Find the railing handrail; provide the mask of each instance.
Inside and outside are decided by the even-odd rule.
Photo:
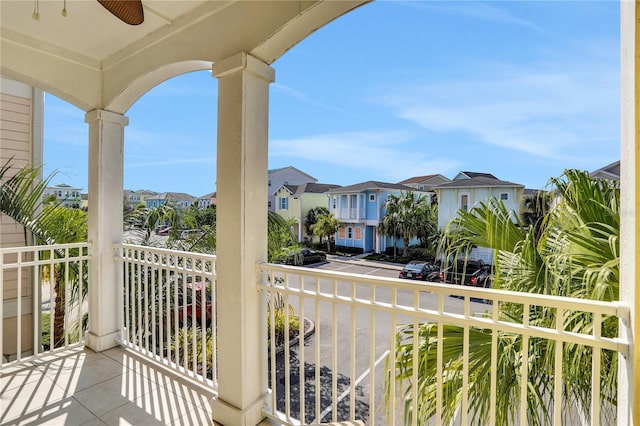
[[[0,248],[0,254],[11,253],[16,253],[29,252],[60,249],[73,248],[88,247],[89,243],[86,241],[82,242],[73,243],[57,244],[48,244],[38,245],[24,246],[8,247]]]
[[[151,246],[146,246],[127,243],[116,243],[112,245],[113,249],[130,249],[146,251],[153,252],[170,255],[187,257],[198,258],[209,261],[215,261],[217,256],[212,254],[201,253],[184,251],[181,250],[169,249]]]
[[[348,282],[357,282],[361,284],[366,284],[413,291],[422,291],[446,295],[467,296],[490,300],[494,302],[513,302],[521,304],[540,305],[555,308],[584,310],[624,318],[629,315],[629,306],[625,302],[617,301],[602,301],[551,295],[485,288],[479,288],[442,283],[422,282],[418,283],[411,280],[402,280],[398,278],[374,277],[337,271],[317,270],[301,267],[262,262],[258,264],[258,270],[264,269],[277,272],[295,273],[316,278],[327,278],[338,279]]]

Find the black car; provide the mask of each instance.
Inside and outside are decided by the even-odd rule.
[[[326,254],[321,251],[313,250],[306,248],[302,248],[301,251],[303,258],[303,265],[317,263],[326,261]]]
[[[434,282],[439,282],[439,274],[440,270],[438,266],[428,262],[412,261],[406,265],[399,273],[399,278],[410,279]]]
[[[284,259],[284,263],[289,265],[300,266],[304,265],[317,263],[326,261],[326,255],[323,251],[312,250],[308,248],[302,248],[299,250],[294,252],[290,252],[286,259]]]
[[[445,283],[478,287],[490,288],[492,284],[491,270],[491,266],[485,263],[480,259],[467,259],[455,262],[440,272],[440,281]]]

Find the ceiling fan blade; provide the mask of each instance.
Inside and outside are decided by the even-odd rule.
[[[144,12],[141,0],[97,0],[99,3],[115,16],[124,22],[131,25],[138,25],[144,22]]]

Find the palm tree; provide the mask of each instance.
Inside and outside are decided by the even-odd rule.
[[[312,226],[312,230],[313,234],[319,236],[321,241],[323,237],[327,236],[327,252],[331,252],[331,236],[335,234],[338,231],[340,224],[339,220],[332,214],[319,216],[316,224]]]
[[[618,299],[619,259],[618,249],[619,227],[619,191],[617,183],[591,179],[586,172],[567,170],[562,178],[550,180],[560,195],[559,201],[541,221],[541,238],[537,238],[533,227],[527,229],[497,200],[493,199],[466,212],[449,224],[445,241],[442,246],[446,258],[474,244],[493,248],[496,254],[494,287],[509,290],[610,301]],[[474,386],[462,390],[463,328],[444,324],[444,339],[438,341],[437,324],[421,324],[416,331],[411,323],[398,329],[395,365],[387,366],[387,399],[395,396],[389,394],[389,382],[396,379],[405,390],[405,421],[411,421],[412,386],[418,386],[418,424],[434,417],[437,386],[437,345],[444,345],[441,381],[444,393],[443,422],[451,423],[460,407],[463,392],[468,391],[470,415],[474,424],[486,424],[488,420],[490,397],[491,330],[469,329],[469,376]],[[527,405],[527,419],[530,424],[552,424],[550,407],[553,402],[554,370],[547,367],[554,364],[555,343],[535,339],[530,341]],[[498,370],[506,377],[501,377],[501,390],[496,396],[496,423],[502,425],[516,423],[519,408],[522,335],[500,332],[498,336]],[[580,345],[563,345],[563,399],[558,404],[575,407],[588,418],[590,413],[591,385],[591,350]],[[609,351],[603,351],[600,383],[601,399],[612,407],[616,405],[617,356]],[[529,311],[530,325],[555,328],[556,310],[538,307]],[[592,317],[575,313],[565,318],[565,329],[589,334],[593,328]],[[501,303],[498,320],[514,322],[523,319],[522,304]],[[613,337],[617,335],[617,320],[613,318],[602,321],[602,336]],[[418,383],[412,384],[414,350],[418,352]],[[413,333],[418,333],[419,347],[412,346]],[[612,416],[613,410],[602,409],[604,416]],[[611,417],[595,421],[612,422]]]
[[[411,190],[406,192],[401,192],[399,196],[391,194],[388,198],[384,205],[386,212],[381,228],[386,235],[393,236],[395,245],[395,238],[399,234],[403,240],[403,257],[408,257],[408,248],[410,240],[419,235],[422,223],[421,218],[425,216],[421,213],[427,210],[427,198],[423,195],[418,196]]]
[[[13,168],[10,158],[0,169],[0,204],[0,211],[10,217],[15,221],[23,226],[25,237],[25,244],[27,244],[27,235],[31,234],[37,244],[60,244],[87,241],[87,224],[86,213],[76,209],[69,209],[62,207],[58,204],[48,204],[43,207],[43,192],[52,178],[53,174],[44,179],[40,179],[40,169],[27,166],[20,169],[12,176],[8,176]],[[55,266],[48,274],[53,281],[55,298],[54,323],[52,345],[59,345],[64,339],[64,320],[66,299],[61,296],[66,293],[65,285],[71,284],[70,292],[73,299],[84,300],[87,289],[87,268],[83,268],[82,275],[76,264],[69,264],[68,281],[63,279],[67,274],[62,263]],[[64,257],[64,253],[55,250],[54,255],[58,257]]]
[[[321,206],[310,209],[307,213],[305,217],[304,223],[305,229],[307,235],[313,235],[313,227],[317,222],[319,217],[329,215],[329,209]]]

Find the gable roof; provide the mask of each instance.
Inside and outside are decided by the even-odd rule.
[[[481,176],[477,176],[470,178],[454,180],[435,187],[435,189],[462,188],[494,187],[515,187],[524,188],[524,185],[519,184],[507,181],[500,180],[494,177],[487,177],[486,174],[481,174]]]
[[[340,185],[331,184],[311,183],[306,183],[297,186],[296,190],[294,191],[294,195],[300,195],[306,193],[310,193],[319,194],[324,193],[332,189],[340,188]]]
[[[436,174],[432,174],[430,175],[418,176],[409,178],[399,182],[397,183],[402,184],[407,184],[423,182],[423,181],[428,180],[436,176],[439,176]]]
[[[341,187],[329,190],[329,193],[355,192],[359,192],[367,190],[387,189],[394,190],[408,191],[419,192],[423,192],[412,187],[400,184],[376,181],[368,181],[348,186]]]
[[[186,193],[172,192],[165,192],[152,197],[147,197],[146,200],[164,200],[166,199],[172,201],[192,201],[196,198]]]
[[[616,180],[620,180],[620,160],[612,163],[589,174],[591,178],[596,178]]]
[[[455,176],[453,180],[464,179],[469,179],[478,177],[482,177],[494,179],[498,180],[497,179],[494,175],[488,173],[484,173],[467,171],[461,171]]]
[[[285,167],[277,168],[268,170],[268,175],[289,169],[293,171],[295,171],[317,182],[317,179],[314,177],[292,166],[287,166]]]

